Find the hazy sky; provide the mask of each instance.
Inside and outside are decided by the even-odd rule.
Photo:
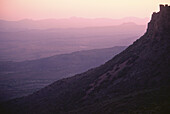
[[[165,4],[166,3],[170,4],[170,0],[0,0],[0,19],[13,20],[18,20],[27,18],[32,19],[54,18],[67,18],[75,16],[77,17],[98,18],[115,18],[132,17],[130,16],[137,17],[150,17],[150,16],[154,11],[158,11],[159,7],[158,5],[161,3]]]

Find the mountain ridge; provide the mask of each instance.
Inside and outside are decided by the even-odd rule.
[[[81,74],[78,74],[72,77],[63,79],[56,82],[40,90],[29,96],[7,102],[4,106],[12,112],[25,113],[30,113],[35,114],[41,112],[42,114],[48,113],[52,114],[57,113],[65,114],[70,113],[79,113],[83,114],[90,113],[116,113],[116,114],[129,112],[130,113],[142,113],[142,111],[149,113],[153,112],[157,113],[164,112],[169,112],[168,108],[170,104],[169,94],[170,84],[170,74],[169,70],[170,58],[169,50],[170,38],[169,39],[170,34],[169,21],[170,17],[169,6],[165,5],[164,7],[160,6],[160,11],[156,14],[157,16],[155,18],[155,12],[152,16],[152,18],[148,25],[146,33],[126,49],[115,57],[104,64]],[[158,107],[160,109],[155,109]],[[156,99],[159,98],[160,100]]]
[[[39,20],[25,19],[17,21],[10,21],[0,20],[1,29],[3,30],[3,28],[6,29],[20,29],[18,30],[27,29],[42,29],[59,28],[77,28],[92,27],[111,26],[118,25],[129,22],[133,22],[139,25],[145,25],[148,20],[148,18],[142,18],[130,17],[119,19],[101,18],[84,18],[72,17],[74,18],[58,19],[43,19]]]

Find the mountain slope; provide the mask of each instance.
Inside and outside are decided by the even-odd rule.
[[[167,112],[170,105],[169,93],[170,85],[170,67],[169,69],[170,61],[170,56],[169,52],[170,48],[170,7],[161,5],[160,12],[153,14],[150,22],[149,22],[147,31],[144,35],[125,50],[106,63],[98,67],[77,75],[70,78],[66,78],[58,81],[42,89],[29,96],[13,100],[6,103],[3,106],[8,109],[9,112],[26,113],[36,114],[37,113],[45,114],[48,113],[52,114],[57,113],[117,113],[150,113],[156,113]]]
[[[4,61],[0,62],[0,102],[3,101],[27,95],[32,93],[48,85],[57,80],[67,77],[86,71],[90,68],[91,68],[95,67],[104,63],[110,59],[114,56],[122,51],[127,47],[123,46],[116,46],[116,47],[100,49],[97,49],[82,51],[75,52],[68,54],[57,55],[50,57],[34,60],[29,61],[17,62],[11,62],[7,61],[7,62]]]

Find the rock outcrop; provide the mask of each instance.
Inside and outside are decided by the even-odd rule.
[[[119,114],[120,113],[169,113],[170,99],[169,100],[170,92],[170,67],[169,69],[170,61],[170,52],[169,54],[170,46],[170,28],[169,24],[170,20],[170,11],[168,5],[162,6],[161,4],[160,8],[160,12],[153,14],[150,22],[149,22],[147,31],[141,38],[136,41],[125,50],[103,65],[72,77],[60,80],[38,91],[31,95],[21,98],[13,100],[3,104],[3,105],[8,113],[22,113],[20,114],[29,113],[34,114],[38,113],[45,114],[49,113],[52,114],[59,113],[63,114],[68,113],[76,113],[81,114],[94,113],[98,114],[111,113]]]
[[[148,25],[147,34],[152,35],[151,37],[154,38],[154,37],[158,38],[160,36],[161,38],[161,35],[166,35],[170,33],[170,28],[169,30],[170,24],[170,6],[167,5],[163,6],[165,5],[160,5],[160,11],[156,13],[155,11],[153,14],[151,20]]]

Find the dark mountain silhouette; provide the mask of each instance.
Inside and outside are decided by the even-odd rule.
[[[116,46],[116,47],[100,49],[97,49],[82,51],[75,52],[67,54],[57,55],[51,57],[34,60],[30,61],[16,62],[4,61],[0,62],[0,101],[8,100],[14,98],[19,97],[30,94],[44,87],[57,80],[71,76],[75,75],[75,74],[87,71],[90,68],[92,68],[100,65],[111,59],[112,57],[121,52],[127,47],[124,46]]]
[[[50,85],[38,91],[31,95],[17,99],[12,100],[3,104],[3,107],[5,107],[7,112],[16,113],[28,113],[35,114],[39,113],[44,114],[59,114],[72,113],[85,114],[89,113],[100,114],[107,113],[105,114],[113,113],[117,114],[122,113],[152,113],[165,114],[170,112],[169,108],[170,104],[170,98],[169,100],[170,92],[170,66],[170,56],[169,52],[170,48],[170,6],[166,5],[165,6],[161,5],[160,8],[160,12],[156,13],[153,13],[152,18],[148,25],[148,28],[146,32],[141,38],[136,41],[124,51],[116,56],[112,59],[104,64],[96,68],[90,70],[81,74],[76,75],[70,78],[67,78],[57,81]]]

